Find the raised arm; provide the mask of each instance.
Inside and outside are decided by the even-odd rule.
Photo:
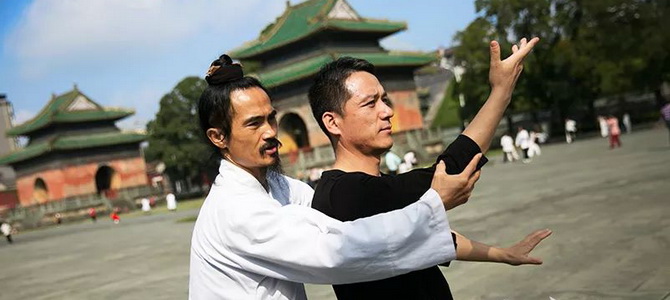
[[[464,130],[463,134],[469,137],[479,145],[483,153],[487,152],[496,129],[502,118],[505,110],[511,101],[511,96],[517,81],[523,69],[523,60],[537,43],[540,39],[536,37],[527,42],[526,38],[521,39],[520,44],[512,47],[513,54],[504,60],[501,60],[501,52],[499,43],[495,41],[490,42],[490,50],[491,56],[489,78],[491,88],[491,92],[487,100],[470,124]]]

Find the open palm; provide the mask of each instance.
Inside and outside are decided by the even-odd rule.
[[[543,230],[539,230],[532,233],[527,236],[521,241],[509,248],[505,249],[508,255],[506,263],[511,265],[536,264],[542,264],[542,259],[529,256],[530,252],[543,240],[553,233],[547,229]]]
[[[539,41],[539,38],[535,37],[529,41],[525,38],[521,39],[518,45],[513,45],[512,50],[513,54],[501,61],[501,53],[500,44],[496,41],[492,41],[490,44],[490,63],[489,80],[492,87],[501,87],[509,89],[513,89],[523,69],[523,61],[533,48]]]

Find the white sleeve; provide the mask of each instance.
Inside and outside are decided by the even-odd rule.
[[[455,259],[456,255],[448,220],[439,196],[434,190],[430,189],[416,202],[402,209],[349,222],[342,222],[331,218],[314,209],[298,205],[275,206],[261,204],[267,201],[252,201],[233,213],[227,214],[219,231],[226,245],[235,255],[231,258],[241,269],[266,276],[296,282],[324,284],[341,284],[382,279],[429,267]]]

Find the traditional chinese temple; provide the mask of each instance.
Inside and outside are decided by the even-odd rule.
[[[12,152],[0,158],[0,165],[11,165],[16,173],[16,185],[20,204],[25,206],[66,199],[70,197],[97,194],[103,194],[112,199],[119,190],[148,185],[144,159],[141,154],[140,143],[145,140],[145,134],[137,132],[124,132],[115,126],[115,122],[133,114],[134,110],[103,107],[85,95],[75,86],[73,90],[58,96],[54,95],[44,108],[32,119],[9,130],[7,135],[27,137],[28,141],[24,148]]]
[[[307,92],[315,75],[321,66],[340,57],[349,56],[367,60],[376,66],[376,73],[389,95],[394,107],[395,115],[392,120],[394,133],[423,128],[422,116],[413,76],[414,70],[437,59],[433,54],[388,51],[380,45],[380,40],[407,28],[407,23],[386,20],[365,18],[361,16],[344,0],[311,0],[292,6],[288,2],[285,12],[263,30],[258,38],[232,51],[230,56],[245,63],[252,62],[260,67],[256,74],[264,85],[269,88],[273,104],[278,111],[280,132],[279,137],[284,146],[280,151],[285,153],[297,150],[329,145],[327,137],[322,132],[312,115],[307,96]]]

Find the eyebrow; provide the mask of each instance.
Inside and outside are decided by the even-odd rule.
[[[247,118],[243,123],[245,125],[247,125],[256,122],[261,122],[265,120],[266,118],[266,116],[262,115],[258,115]],[[278,111],[274,110],[269,114],[268,113],[267,118],[270,119],[276,116],[277,112]]]
[[[359,103],[361,104],[366,103],[371,99],[378,99],[378,95],[380,95],[376,93],[374,94],[365,95]],[[385,90],[379,99],[383,99],[388,98],[388,94]]]

